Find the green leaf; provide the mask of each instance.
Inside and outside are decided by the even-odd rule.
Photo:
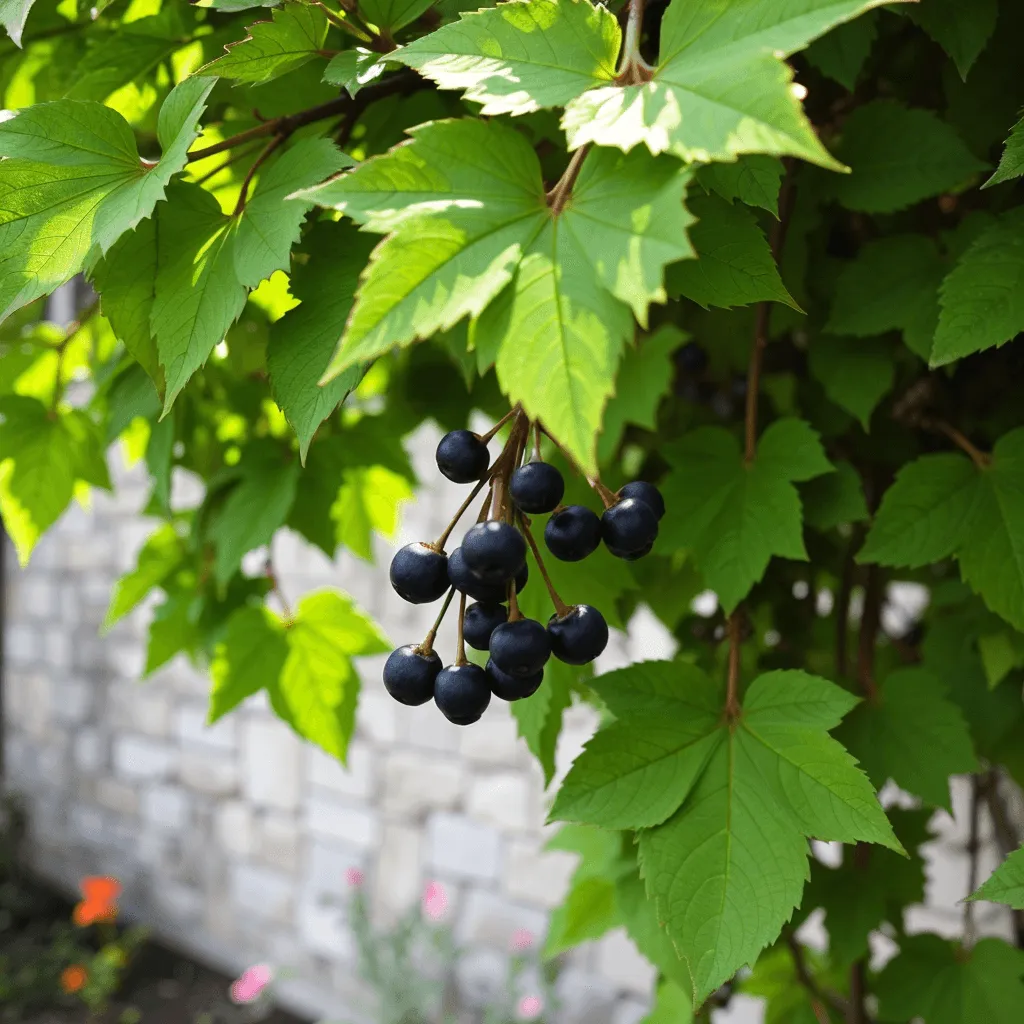
[[[669,391],[675,375],[674,352],[685,343],[687,336],[673,325],[666,324],[632,346],[627,346],[616,376],[615,391],[604,409],[602,433],[598,441],[598,462],[604,462],[612,457],[629,424],[655,431],[657,424],[657,412],[662,400]]]
[[[984,188],[1019,177],[1024,174],[1024,117],[1014,125],[1006,142],[1005,149],[996,171],[988,181],[984,184]]]
[[[160,113],[156,132],[164,153],[156,163],[144,164],[139,157],[130,125],[121,115],[99,103],[62,99],[29,107],[0,126],[0,192],[0,319],[69,280],[111,247],[121,235],[151,215],[172,176],[184,167],[187,150],[197,134],[197,124],[215,80],[195,77],[180,84],[167,96]]]
[[[571,706],[571,687],[580,670],[550,658],[544,670],[544,679],[538,691],[529,699],[511,702],[510,709],[516,721],[518,734],[525,742],[529,750],[537,759],[543,772],[546,786],[551,784],[555,771],[555,756],[558,738],[561,731],[564,711]]]
[[[14,544],[21,564],[25,566],[38,539],[62,514],[73,497],[76,481],[81,480],[109,487],[104,464],[102,479],[96,476],[95,462],[102,461],[98,435],[82,414],[74,411],[54,416],[37,399],[16,395],[0,397],[0,513],[6,530]]]
[[[146,657],[143,676],[147,677],[182,652],[190,654],[200,639],[200,634],[193,617],[195,601],[191,595],[176,592],[168,594],[164,601],[156,607],[149,627]]]
[[[553,911],[543,952],[545,959],[549,959],[584,942],[597,939],[621,923],[616,901],[616,890],[614,882],[606,878],[590,876],[575,880],[562,904]]]
[[[806,524],[822,531],[830,530],[840,525],[860,522],[870,518],[860,477],[852,465],[845,461],[836,461],[835,466],[836,472],[819,477],[805,484],[800,490]]]
[[[591,87],[614,81],[621,36],[615,18],[607,9],[584,0],[521,0],[463,15],[461,19],[411,43],[391,55],[391,59],[415,68],[443,89],[463,90],[466,99],[481,104],[481,115],[523,114],[543,108],[562,106]]]
[[[1006,904],[1018,910],[1024,910],[1024,847],[1009,855],[977,892],[972,895],[970,899],[982,899]]]
[[[974,771],[977,767],[967,726],[958,708],[946,698],[944,685],[926,669],[910,668],[890,673],[879,688],[878,696],[863,703],[855,709],[842,725],[838,737],[858,759],[878,790],[891,778],[900,787],[933,805],[951,811],[949,780],[951,775]]]
[[[855,259],[845,265],[836,283],[830,314],[825,329],[829,334],[868,338],[894,330],[913,332],[920,324],[931,322],[937,315],[938,288],[944,275],[943,261],[934,243],[923,235],[891,235],[869,242],[863,246]]]
[[[800,672],[773,672],[755,679],[746,694],[742,713],[735,725],[719,724],[721,740],[705,769],[677,813],[664,824],[639,833],[641,873],[672,941],[688,963],[693,980],[695,1007],[774,939],[798,903],[808,874],[806,836],[852,841],[855,836],[902,851],[868,781],[847,753],[827,732],[855,700],[835,685]]]
[[[159,586],[182,562],[184,555],[183,542],[171,524],[165,523],[152,533],[138,553],[136,568],[118,580],[115,586],[102,628],[106,631],[137,606],[153,588]]]
[[[382,74],[387,65],[378,53],[358,47],[337,53],[329,62],[322,79],[325,83],[343,88],[354,98],[363,86],[368,85]]]
[[[298,142],[277,159],[261,177],[238,219],[237,231],[233,245],[235,269],[239,282],[251,289],[278,270],[290,270],[290,249],[298,239],[303,221],[312,203],[307,200],[286,200],[290,193],[318,182],[354,163],[328,139],[306,139]]]
[[[777,217],[780,189],[784,168],[781,160],[775,157],[752,153],[731,163],[717,163],[700,166],[697,171],[698,182],[730,203],[737,199],[745,205],[759,207],[767,210]]]
[[[234,262],[234,222],[224,215],[212,194],[194,184],[176,183],[168,189],[168,205],[161,210],[156,274],[150,324],[166,379],[165,414],[194,372],[201,367],[243,309],[247,292],[237,279]]]
[[[286,631],[280,619],[265,607],[245,606],[234,612],[228,620],[223,638],[217,646],[210,668],[212,683],[208,720],[211,725],[258,691],[271,688],[276,685],[288,656],[288,644]]]
[[[940,293],[941,311],[931,356],[931,366],[940,366],[966,356],[1011,341],[1024,327],[1024,208],[1016,208],[1004,214],[975,239],[943,282]]]
[[[806,57],[810,63],[825,75],[844,86],[848,91],[853,92],[860,73],[869,55],[878,32],[877,17],[872,13],[842,25],[815,41],[806,51]]]
[[[891,347],[882,340],[841,338],[824,335],[814,338],[809,349],[809,367],[813,376],[821,383],[830,399],[857,418],[865,431],[869,431],[871,415],[883,396],[892,388],[895,378],[895,367]]]
[[[966,79],[969,71],[983,50],[995,30],[998,14],[998,0],[973,0],[968,4],[953,0],[931,0],[906,9],[907,15],[921,26],[953,59],[962,78]]]
[[[697,222],[690,230],[690,238],[699,258],[674,264],[666,274],[667,291],[672,297],[684,296],[706,308],[713,306],[725,307],[744,306],[763,301],[775,301],[800,309],[783,284],[767,241],[752,212],[741,205],[732,205],[720,198],[708,195],[691,197],[690,210],[697,218]]]
[[[391,648],[370,620],[363,615],[346,596],[330,591],[319,591],[308,595],[300,602],[287,634],[288,652],[281,674],[268,690],[273,710],[300,735],[345,763],[352,732],[360,682],[352,660],[356,656],[388,652]]]
[[[693,1012],[690,993],[669,980],[661,980],[657,986],[653,1009],[640,1024],[690,1024],[693,1020]]]
[[[255,442],[246,448],[238,465],[239,477],[220,510],[209,537],[215,545],[214,576],[218,584],[225,585],[238,569],[246,552],[270,542],[276,530],[284,524],[294,499],[300,470],[297,462],[290,458],[275,444]]]
[[[983,665],[989,690],[993,689],[1003,681],[1012,669],[1019,667],[1024,659],[1024,653],[1021,649],[1022,645],[1018,635],[1007,631],[978,636],[978,652]]]
[[[794,485],[832,471],[815,432],[804,421],[785,419],[774,422],[762,435],[754,460],[746,464],[738,441],[724,428],[706,427],[687,434],[665,453],[674,469],[663,485],[667,505],[674,510],[672,517],[661,522],[661,544],[690,550],[709,588],[714,590],[726,611],[730,613],[765,572],[772,555],[796,559],[807,559],[803,541],[800,497]]]
[[[0,22],[3,26],[14,43],[20,47],[25,23],[35,0],[0,0]]]
[[[672,706],[675,717],[700,716],[720,710],[722,703],[720,686],[710,680],[703,670],[687,662],[643,661],[596,677],[589,683],[616,718],[624,719],[637,715],[657,715],[665,712],[667,706]]]
[[[267,367],[275,399],[298,436],[301,459],[305,462],[311,441],[319,426],[358,384],[363,374],[363,366],[355,364],[320,388],[317,384],[326,370],[350,312],[361,273],[369,257],[373,240],[341,224],[322,221],[314,225],[304,240],[302,250],[309,258],[296,267],[290,281],[290,291],[301,303],[272,325],[267,350]]]
[[[852,210],[875,213],[893,212],[944,192],[960,188],[987,165],[974,157],[953,128],[929,110],[908,108],[893,100],[876,100],[854,110],[845,123],[837,155],[851,166],[851,174],[832,183],[833,192],[842,204]]]
[[[665,300],[662,278],[665,264],[692,254],[685,233],[690,219],[681,201],[688,178],[674,163],[595,149],[583,163],[570,203],[556,216],[546,202],[538,160],[523,136],[495,122],[463,120],[426,124],[415,131],[412,142],[304,194],[318,202],[339,208],[374,231],[393,231],[375,251],[327,378],[399,345],[446,330],[467,314],[477,318],[474,330],[497,349],[496,370],[503,391],[546,426],[589,472],[595,471],[594,443],[625,341],[633,328],[627,302],[643,325],[650,302]]]
[[[248,34],[243,40],[225,45],[226,54],[204,66],[199,72],[241,82],[254,83],[267,82],[301,66],[320,53],[326,39],[329,25],[325,13],[316,4],[288,3],[274,10],[269,21],[259,21],[248,27]]]
[[[731,161],[743,153],[791,154],[832,169],[842,169],[820,143],[791,88],[793,74],[783,60],[831,28],[879,5],[875,0],[801,0],[780,6],[775,0],[750,0],[744,4],[709,5],[699,0],[674,0],[662,18],[660,59],[649,84],[622,87],[611,85],[590,90],[568,104],[563,121],[571,149],[589,143],[630,149],[642,142],[654,153],[669,152],[688,162]]]
[[[401,505],[413,497],[413,490],[408,479],[386,467],[377,465],[365,467],[352,467],[344,471],[341,486],[329,513],[335,525],[335,540],[366,561],[373,561],[373,539],[376,533],[391,539],[396,535]]]
[[[389,32],[393,32],[409,24],[431,7],[435,0],[360,0],[359,9],[362,16],[373,25]]]
[[[901,954],[891,961],[875,980],[875,989],[879,998],[879,1020],[885,1022],[903,1022],[911,1018],[923,1018],[929,1024],[962,1024],[969,1021],[983,1021],[987,1024],[1016,1024],[1024,996],[1024,953],[1001,940],[992,938],[982,939],[969,949],[964,949],[935,935],[917,935],[900,940]]]

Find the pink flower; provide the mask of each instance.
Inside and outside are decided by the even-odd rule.
[[[524,1020],[532,1020],[539,1016],[544,1007],[542,999],[538,996],[534,995],[530,995],[522,998],[519,1003],[517,1009],[517,1013],[520,1018]]]
[[[422,909],[426,917],[433,921],[439,921],[445,916],[448,905],[448,898],[445,890],[441,883],[432,881],[426,885],[422,899]]]
[[[529,949],[534,945],[535,937],[532,932],[527,929],[517,929],[513,934],[510,941],[510,947],[513,952],[523,952]]]
[[[350,867],[345,870],[345,880],[349,887],[353,888],[357,888],[361,887],[364,881],[364,874],[359,868]]]
[[[240,1004],[246,1004],[254,1002],[263,992],[272,979],[271,969],[265,964],[257,964],[246,969],[239,978],[234,981],[230,988],[230,996],[233,1002]]]

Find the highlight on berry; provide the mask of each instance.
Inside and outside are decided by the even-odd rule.
[[[602,543],[617,557],[633,561],[652,551],[665,510],[664,499],[654,483],[630,480],[614,492],[598,479],[581,475],[602,505],[600,512],[581,504],[562,505],[566,487],[561,470],[542,458],[542,437],[559,447],[540,422],[534,422],[517,406],[483,435],[464,429],[449,431],[438,444],[435,461],[441,474],[451,482],[474,485],[438,539],[411,543],[395,553],[390,569],[391,585],[405,602],[424,605],[445,598],[433,625],[420,643],[401,646],[388,657],[383,674],[385,687],[395,700],[414,707],[432,701],[452,724],[468,725],[479,720],[493,697],[508,702],[530,698],[543,686],[545,667],[552,657],[575,667],[592,662],[604,652],[609,639],[609,626],[600,610],[586,603],[567,604],[554,588],[534,535],[531,516],[548,515],[543,534],[548,553],[559,561],[578,562],[593,554]],[[522,615],[517,598],[527,584],[531,558],[547,589],[553,611],[546,624]],[[457,594],[458,635],[453,660],[447,666],[434,648],[437,632]],[[481,493],[483,497],[476,519],[456,546],[449,544],[454,531]],[[484,668],[469,661],[465,646],[488,655]],[[492,462],[488,446],[504,430],[505,442]]]

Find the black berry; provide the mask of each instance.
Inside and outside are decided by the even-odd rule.
[[[486,671],[489,678],[492,692],[496,697],[509,702],[526,698],[533,695],[541,685],[544,675],[543,669],[526,677],[517,677],[507,674],[495,666],[492,659],[487,661]]]
[[[479,720],[489,703],[491,695],[490,681],[486,672],[478,666],[470,663],[465,665],[452,665],[440,670],[436,678],[434,688],[435,703],[449,721],[458,725],[469,725]]]
[[[521,619],[498,626],[491,635],[489,649],[492,661],[497,668],[509,675],[520,678],[524,678],[542,670],[551,653],[551,644],[547,632],[539,622],[529,619]]]
[[[488,649],[490,638],[495,628],[508,620],[508,609],[500,603],[481,602],[470,605],[466,610],[464,619],[463,632],[465,642],[475,649],[482,651]]]
[[[395,554],[390,567],[390,580],[393,587],[402,599],[413,604],[430,603],[440,598],[449,588],[447,557],[443,552],[438,552],[421,541],[403,547]]]
[[[657,487],[647,481],[633,481],[623,486],[617,494],[622,498],[634,498],[648,505],[655,514],[656,519],[660,521],[663,517],[666,510],[663,496]]]
[[[553,655],[561,661],[574,665],[581,665],[591,662],[603,652],[609,639],[609,630],[603,615],[594,607],[584,604],[573,606],[564,617],[552,616],[547,626]]]
[[[502,603],[508,599],[507,584],[492,584],[481,581],[465,564],[461,547],[454,550],[448,558],[448,578],[452,586],[475,601],[491,603]],[[516,576],[516,593],[522,592],[528,579],[528,570],[525,561]]]
[[[461,545],[463,559],[467,568],[485,583],[503,584],[514,577],[525,563],[526,543],[521,533],[508,523],[497,521],[488,521],[474,525],[466,534]]]
[[[481,479],[488,468],[489,457],[486,445],[479,436],[468,430],[462,429],[449,432],[439,442],[436,452],[436,461],[439,469],[444,476],[455,483],[472,483]]]
[[[584,559],[598,547],[601,539],[601,520],[591,509],[580,505],[571,505],[559,511],[548,520],[544,534],[546,544],[551,553],[560,560],[573,562]]]
[[[658,522],[654,511],[645,503],[635,498],[625,498],[606,510],[601,519],[603,539],[610,550],[619,557],[633,555],[652,544],[658,533]]]
[[[676,361],[679,368],[686,373],[696,375],[702,374],[706,370],[708,362],[707,351],[698,343],[692,340],[676,352]]]
[[[628,561],[635,561],[649,554],[653,547],[653,541],[638,550],[633,552],[627,551],[608,545],[609,552],[616,557]]]
[[[555,466],[541,461],[534,461],[517,468],[511,477],[509,492],[516,505],[525,512],[532,514],[550,513],[560,503],[564,493],[565,486],[563,476]]]
[[[417,645],[406,645],[392,652],[385,664],[383,672],[383,682],[390,695],[404,705],[417,706],[425,703],[434,697],[435,680],[442,668],[441,660],[433,650],[428,654],[422,652]]]

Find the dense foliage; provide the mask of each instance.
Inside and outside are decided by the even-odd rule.
[[[922,846],[933,809],[950,807],[950,776],[971,773],[973,822],[984,804],[1006,853],[1018,844],[1001,799],[1005,779],[1024,781],[1024,349],[1012,339],[1024,329],[1024,81],[1018,69],[1024,10],[1011,0],[741,0],[461,2],[457,0],[287,0],[258,11],[254,0],[0,0],[0,89],[11,116],[0,125],[0,509],[22,561],[70,503],[110,485],[105,453],[117,441],[152,477],[148,514],[162,520],[111,600],[110,625],[158,588],[146,672],[182,652],[211,667],[213,719],[264,687],[276,712],[303,736],[344,760],[359,691],[353,657],[390,650],[376,626],[342,592],[322,591],[275,612],[273,571],[243,573],[243,558],[289,527],[331,556],[340,547],[369,559],[373,533],[390,534],[416,483],[402,441],[427,418],[452,431],[480,412],[496,423],[515,405],[551,437],[543,452],[567,477],[565,502],[600,507],[628,479],[657,482],[668,506],[652,554],[634,563],[600,549],[583,563],[547,565],[565,601],[589,601],[618,628],[644,603],[678,640],[678,656],[597,676],[552,658],[539,691],[511,708],[549,779],[563,712],[576,699],[598,706],[604,723],[554,796],[555,844],[584,856],[547,943],[552,954],[623,923],[660,972],[658,1021],[705,1017],[739,988],[768,998],[768,1021],[1018,1022],[1024,1002],[1024,940],[978,939],[969,902],[961,940],[904,933],[904,909],[923,898]],[[1013,854],[988,882],[977,876],[976,828],[969,859],[981,897],[1024,909],[1024,853]],[[44,321],[44,296],[84,272],[98,296],[69,327]],[[824,908],[828,952],[807,951],[793,931],[815,909]],[[195,508],[171,504],[171,476],[184,470],[206,485]],[[916,619],[893,604],[894,581],[925,587],[930,601]],[[894,938],[899,953],[879,972],[868,967],[870,933]],[[525,614],[546,623],[552,607],[537,583],[519,600]],[[811,856],[810,838],[848,844],[839,868]],[[889,779],[914,800],[885,812],[875,794]]]

